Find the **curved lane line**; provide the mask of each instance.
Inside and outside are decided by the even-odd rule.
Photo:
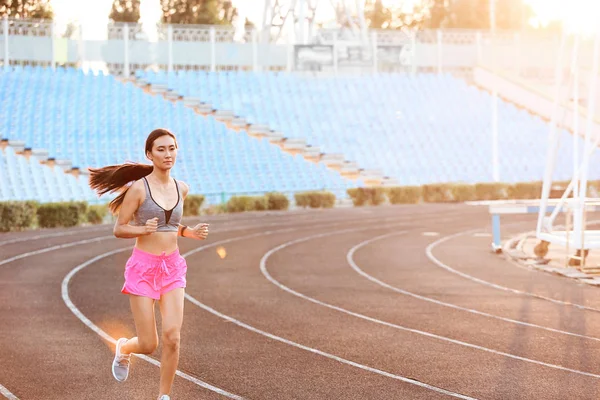
[[[600,375],[568,368],[561,366],[531,359],[495,350],[435,334],[428,332],[410,328],[380,320],[361,314],[353,312],[337,306],[326,303],[298,292],[282,284],[273,278],[269,273],[266,267],[266,263],[269,257],[278,251],[292,245],[310,240],[335,234],[349,232],[349,230],[342,230],[323,234],[313,235],[287,242],[272,249],[263,256],[260,263],[260,269],[264,276],[272,283],[281,289],[296,296],[322,306],[328,308],[362,319],[375,323],[397,329],[436,339],[447,342],[497,355],[522,361],[550,368],[600,379]]]

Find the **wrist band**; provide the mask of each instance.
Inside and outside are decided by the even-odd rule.
[[[181,230],[181,234],[182,238],[184,236],[184,232],[187,228],[187,226],[183,226]]]

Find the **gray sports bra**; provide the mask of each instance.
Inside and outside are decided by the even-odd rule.
[[[148,182],[145,177],[143,179],[146,190],[146,195],[145,199],[133,215],[133,226],[141,226],[145,225],[146,221],[153,218],[158,217],[158,221],[157,232],[177,232],[179,224],[181,220],[183,212],[183,203],[177,181],[173,179],[177,189],[178,199],[176,204],[171,210],[166,210],[159,206],[153,198]]]

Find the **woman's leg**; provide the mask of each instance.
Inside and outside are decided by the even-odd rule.
[[[121,347],[121,353],[126,354],[134,353],[139,354],[150,354],[155,351],[158,345],[158,336],[156,328],[155,314],[154,310],[155,300],[148,297],[130,295],[130,304],[135,323],[137,336],[130,339]]]
[[[160,396],[164,394],[170,395],[171,389],[177,368],[179,358],[180,342],[180,333],[183,320],[184,298],[184,288],[178,288],[163,294],[159,303],[162,320],[162,339],[163,347],[161,361]]]

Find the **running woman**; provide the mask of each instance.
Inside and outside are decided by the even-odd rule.
[[[117,343],[111,372],[117,381],[123,382],[128,378],[131,354],[152,354],[158,346],[158,337],[154,311],[155,301],[158,301],[162,318],[162,339],[163,347],[161,361],[159,400],[170,400],[170,394],[178,364],[180,345],[180,333],[183,317],[187,264],[179,252],[178,241],[179,236],[201,240],[207,239],[209,225],[201,223],[191,228],[180,224],[183,212],[183,203],[189,191],[188,185],[171,177],[170,172],[176,162],[178,146],[175,135],[166,129],[156,129],[148,135],[145,146],[145,152],[152,165],[129,163],[90,170],[90,187],[100,195],[110,192],[123,191],[109,205],[111,212],[119,215],[114,227],[114,235],[118,238],[136,238],[135,247],[125,266],[124,283],[121,292],[128,295],[136,329],[137,336],[132,338],[120,338]]]

